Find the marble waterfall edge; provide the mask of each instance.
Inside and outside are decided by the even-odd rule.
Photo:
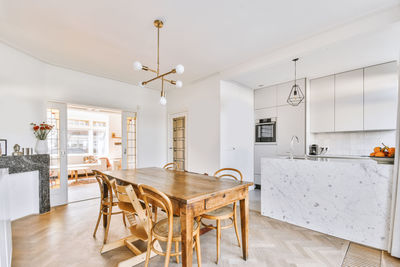
[[[266,216],[317,231],[380,249],[387,250],[387,241],[389,233],[389,227],[392,175],[393,165],[378,164],[373,160],[345,161],[322,161],[270,158],[262,158],[261,163],[261,214]]]

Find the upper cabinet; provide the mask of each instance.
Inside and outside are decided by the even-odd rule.
[[[274,107],[276,106],[276,86],[273,86],[269,87],[260,89],[256,89],[254,93],[254,108],[256,109],[260,109]]]
[[[363,131],[363,68],[351,71],[342,73],[335,75],[335,126],[335,131]]]
[[[398,84],[397,62],[390,62],[390,63],[378,65],[366,68],[365,67],[364,80],[364,130],[392,129],[396,129],[396,124]]]
[[[334,79],[334,75],[329,76],[311,80],[310,83],[310,128],[311,132],[334,132],[334,109],[335,111],[334,102],[334,85],[335,83]]]
[[[383,130],[396,129],[398,84],[397,62],[392,62],[383,64],[311,80],[310,85],[310,132],[332,132],[374,130]]]

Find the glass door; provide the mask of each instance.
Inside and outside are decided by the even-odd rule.
[[[122,114],[122,169],[132,169],[136,168],[136,112],[127,112],[123,111]]]
[[[55,126],[48,136],[48,142],[50,158],[50,174],[49,178],[50,188],[50,202],[51,206],[56,206],[66,204],[68,200],[67,181],[68,176],[67,165],[67,155],[66,151],[67,145],[67,105],[63,103],[52,102],[48,102],[47,111],[47,123]]]

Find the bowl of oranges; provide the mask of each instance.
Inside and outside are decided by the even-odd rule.
[[[379,163],[385,163],[390,164],[394,163],[395,149],[394,147],[389,147],[382,143],[383,146],[381,147],[375,147],[374,150],[370,155],[371,158],[375,160]]]

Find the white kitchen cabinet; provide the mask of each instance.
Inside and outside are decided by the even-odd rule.
[[[269,87],[260,89],[256,89],[254,92],[254,108],[257,109],[267,108],[276,106],[276,86],[273,86]]]
[[[334,117],[335,105],[334,98],[335,92],[334,75],[324,77],[310,80],[310,97],[309,95],[310,103],[310,132],[334,132]]]
[[[276,118],[277,116],[277,109],[276,107],[272,107],[270,108],[266,108],[255,110],[255,114],[254,118],[258,123],[258,120],[268,118]]]
[[[397,100],[398,90],[398,84],[397,63],[395,62],[388,63],[365,68],[364,77],[364,130],[377,130],[396,129]]]
[[[352,131],[363,131],[363,69],[358,69],[356,70],[350,71],[338,74],[335,75],[335,132]]]
[[[262,143],[260,144],[255,144],[254,151],[254,173],[257,174],[261,174],[261,158],[264,157],[276,157],[277,155],[277,145],[275,144]]]
[[[300,105],[296,106],[286,105],[277,107],[277,153],[280,155],[287,155],[290,150],[290,143],[292,136],[296,136],[300,139],[298,144],[295,140],[294,147],[294,155],[305,155],[305,104],[301,103]]]

